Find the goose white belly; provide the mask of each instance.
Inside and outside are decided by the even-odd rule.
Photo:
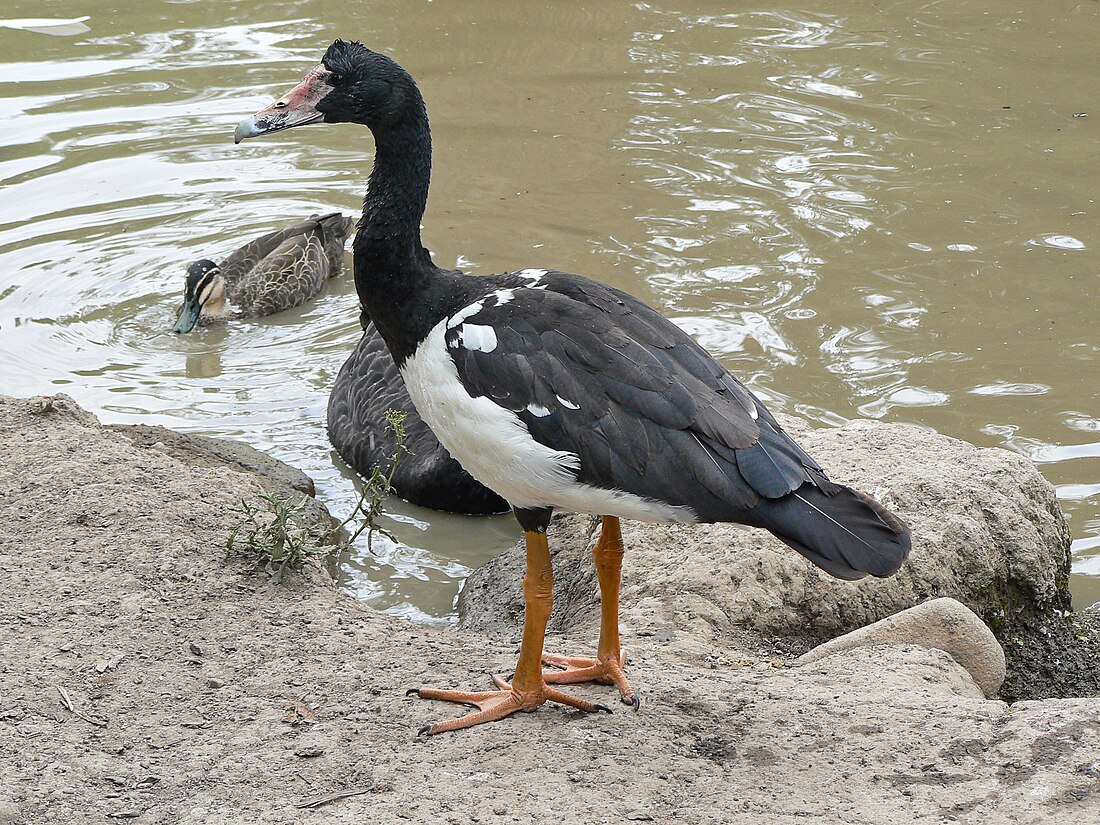
[[[652,522],[666,521],[689,522],[697,520],[692,509],[643,498],[623,491],[600,488],[578,482],[574,473],[579,469],[579,457],[573,453],[554,450],[536,441],[518,415],[485,397],[473,397],[464,389],[454,361],[448,352],[444,336],[449,318],[442,320],[427,336],[399,370],[417,411],[443,445],[471,476],[519,508],[553,507],[567,511],[607,515]]]

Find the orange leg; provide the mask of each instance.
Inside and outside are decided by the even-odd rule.
[[[622,702],[638,709],[640,701],[623,672],[627,654],[621,649],[618,620],[619,595],[624,547],[618,517],[603,516],[600,536],[593,551],[601,593],[601,626],[596,658],[559,656],[544,654],[541,661],[563,669],[543,673],[546,683],[562,684],[592,681],[604,684],[613,684],[619,689]]]
[[[527,570],[524,579],[525,614],[523,638],[515,673],[510,682],[498,676],[492,676],[497,689],[486,691],[466,691],[411,688],[406,694],[416,694],[422,698],[443,700],[471,705],[478,708],[477,712],[422,728],[418,733],[432,735],[500,719],[519,711],[532,712],[549,699],[588,712],[603,711],[610,712],[609,708],[580,699],[548,686],[543,679],[541,660],[546,628],[553,604],[552,590],[553,578],[546,534],[542,532],[526,532]]]

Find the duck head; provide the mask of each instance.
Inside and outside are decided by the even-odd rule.
[[[206,258],[193,263],[188,267],[185,281],[184,300],[179,312],[179,316],[173,330],[177,333],[187,333],[193,329],[201,316],[218,317],[227,314],[225,287],[225,280],[218,265]]]
[[[389,57],[370,50],[358,42],[337,40],[329,47],[320,64],[308,72],[301,82],[269,106],[240,122],[234,133],[234,142],[316,122],[334,123],[353,122],[375,129],[396,126],[408,115],[410,107],[422,110],[423,104],[415,83],[409,74]]]

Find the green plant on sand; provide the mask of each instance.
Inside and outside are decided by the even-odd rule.
[[[351,513],[329,534],[336,534],[358,516],[362,516],[362,521],[344,545],[349,546],[366,530],[368,552],[372,552],[372,540],[376,531],[393,541],[395,537],[378,523],[378,519],[384,512],[382,504],[385,498],[393,492],[392,481],[401,458],[408,452],[405,444],[407,435],[405,425],[406,414],[389,408],[383,415],[388,428],[394,433],[396,444],[395,452],[390,458],[390,468],[386,472],[377,466],[373,468],[371,476],[365,481],[358,501]]]
[[[230,533],[226,541],[227,557],[247,558],[256,568],[265,567],[271,572],[276,582],[281,582],[287,570],[300,570],[309,559],[321,559],[332,550],[325,546],[328,534],[317,525],[308,523],[302,514],[306,504],[304,497],[297,505],[280,497],[274,490],[268,490],[254,504],[242,499],[240,509],[243,519]]]
[[[227,557],[244,558],[252,562],[255,568],[264,567],[272,573],[276,583],[281,582],[288,570],[299,571],[309,560],[318,560],[346,549],[366,530],[369,553],[374,533],[379,532],[392,540],[393,535],[378,523],[383,512],[382,502],[392,491],[392,481],[399,461],[406,452],[405,413],[387,409],[384,415],[387,425],[394,433],[397,445],[387,472],[375,466],[370,478],[366,479],[356,506],[348,516],[336,526],[326,530],[303,515],[306,505],[305,497],[295,505],[270,489],[254,504],[242,499],[238,512],[244,517],[230,533],[226,541]],[[363,519],[347,541],[340,538],[340,532],[359,515]]]

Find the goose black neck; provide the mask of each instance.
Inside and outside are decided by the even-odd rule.
[[[376,147],[374,165],[364,200],[363,217],[354,242],[354,268],[356,289],[362,309],[375,324],[399,364],[411,353],[430,327],[433,299],[441,285],[437,283],[441,274],[421,245],[420,225],[426,205],[430,178],[431,156],[431,138],[425,107],[417,91],[399,116],[382,125],[371,125]]]
[[[364,202],[363,218],[357,244],[371,258],[395,262],[416,260],[420,246],[419,229],[427,201],[431,162],[431,137],[423,102],[418,97],[398,122],[372,127],[376,146],[374,165]]]

